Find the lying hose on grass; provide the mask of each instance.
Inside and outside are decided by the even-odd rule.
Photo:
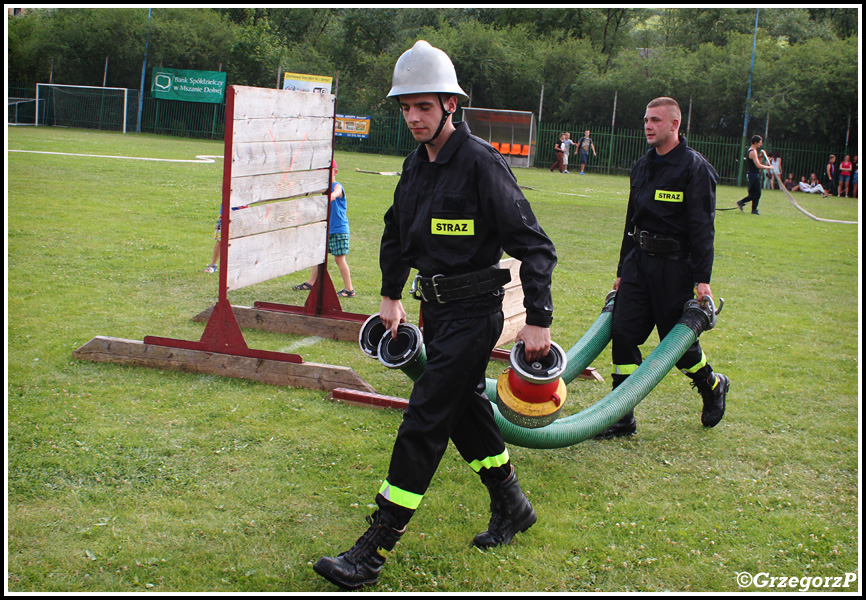
[[[792,195],[785,186],[781,178],[780,174],[773,172],[780,186],[780,188],[786,195],[793,206],[801,212],[810,218],[817,221],[824,222],[847,224],[858,224],[858,221],[852,221],[836,220],[820,218],[810,213],[801,207],[796,201]],[[766,159],[769,161],[765,152],[762,150]]]

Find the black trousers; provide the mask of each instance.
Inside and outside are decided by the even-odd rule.
[[[686,259],[660,255],[653,256],[635,247],[626,257],[622,265],[620,285],[617,292],[612,319],[612,361],[622,374],[627,375],[642,362],[640,346],[645,343],[655,326],[660,339],[664,338],[677,323],[681,316],[686,302],[695,298],[693,277]],[[697,339],[676,364],[679,369],[691,370],[705,359]]]
[[[750,202],[752,203],[752,212],[757,212],[762,190],[761,183],[761,173],[748,175],[748,195],[737,204],[744,205]]]
[[[389,490],[385,494],[391,502],[413,510],[427,489],[436,471],[450,439],[464,460],[478,472],[481,468],[499,466],[508,459],[504,441],[495,420],[491,404],[484,394],[486,386],[486,367],[503,327],[503,315],[501,308],[492,314],[467,318],[458,305],[435,306],[424,303],[422,307],[423,328],[427,361],[425,371],[416,381],[394,444],[387,480],[383,488]]]

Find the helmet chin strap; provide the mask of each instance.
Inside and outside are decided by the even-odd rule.
[[[443,116],[437,129],[433,136],[429,139],[423,142],[423,144],[429,144],[433,142],[440,134],[448,118],[452,113],[446,110],[443,103],[441,94],[436,94],[443,112]]]
[[[439,101],[443,114],[442,118],[436,131],[432,137],[427,140],[422,142],[422,144],[429,144],[433,142],[440,134],[449,116],[454,113],[447,111],[442,100],[442,94],[436,94]],[[399,103],[400,96],[396,96],[395,99]]]

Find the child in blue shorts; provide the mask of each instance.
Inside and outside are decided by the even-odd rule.
[[[338,296],[346,298],[355,296],[356,293],[352,285],[350,271],[347,261],[347,256],[349,252],[350,232],[347,214],[347,203],[345,191],[342,185],[335,180],[338,171],[336,161],[332,161],[332,183],[330,195],[331,209],[330,213],[328,243],[328,250],[334,257],[344,283],[344,288],[337,293]],[[319,267],[314,267],[307,281],[292,287],[294,291],[310,290],[316,282]]]

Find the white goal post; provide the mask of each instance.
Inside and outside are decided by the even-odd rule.
[[[36,88],[36,105],[39,109],[36,115],[35,125],[53,125],[71,127],[118,130],[126,134],[127,128],[129,97],[129,88],[120,88],[37,83]]]

